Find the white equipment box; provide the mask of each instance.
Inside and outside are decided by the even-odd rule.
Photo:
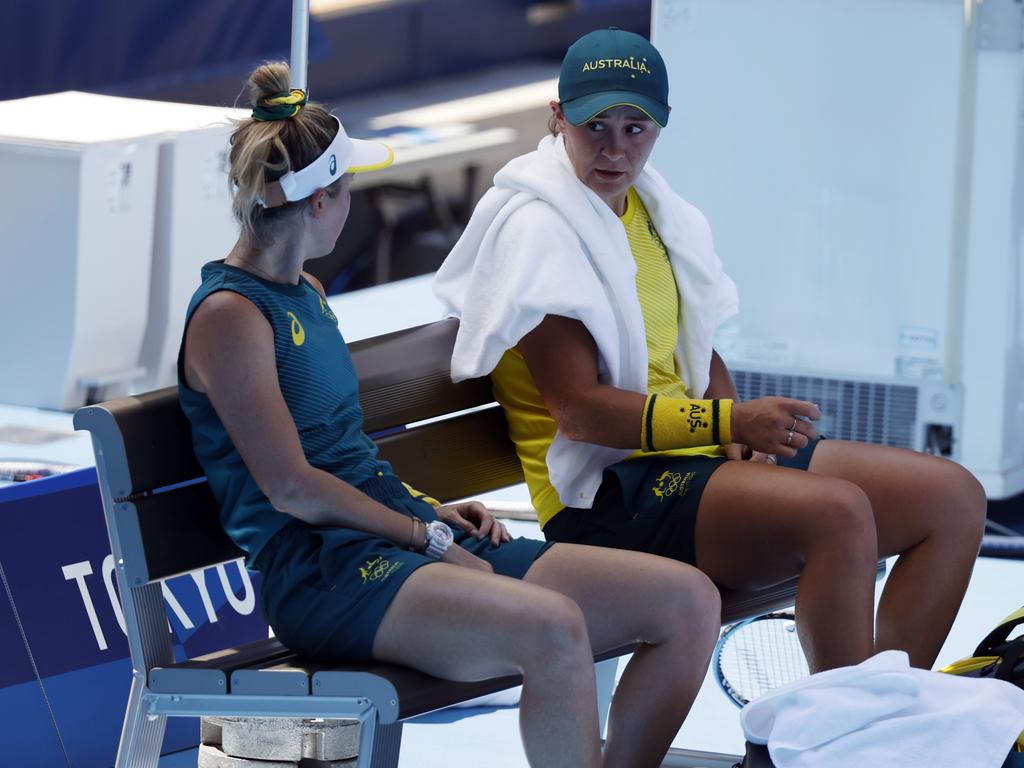
[[[141,136],[121,126],[117,112],[105,112],[106,101],[83,94],[61,94],[0,103],[0,230],[4,233],[0,254],[0,354],[0,403],[68,410],[84,403],[89,390],[135,377],[147,313],[158,159],[159,135]]]
[[[173,382],[166,360],[176,352],[187,298],[197,283],[200,263],[226,254],[237,232],[231,222],[224,159],[227,143],[229,110],[69,92],[0,102],[0,226],[5,234],[0,249],[0,321],[7,331],[0,339],[0,402],[53,409],[74,409],[90,399],[110,397]]]
[[[741,315],[722,330],[715,344],[732,369],[742,397],[787,393],[821,403],[825,434],[934,451],[958,459],[978,476],[992,499],[1024,490],[1024,319],[1020,262],[1024,247],[1023,14],[1021,0],[694,0],[654,0],[652,36],[668,64],[672,118],[656,147],[653,163],[682,195],[703,210],[711,222],[718,252],[740,289]]]
[[[249,116],[248,111],[179,104],[160,103],[161,113],[152,113],[173,135],[160,146],[149,314],[139,364],[147,372],[137,387],[140,392],[177,383],[176,364],[188,302],[200,282],[200,271],[203,264],[226,256],[239,236],[239,228],[231,213],[231,198],[227,174],[230,133],[234,130],[230,120]]]

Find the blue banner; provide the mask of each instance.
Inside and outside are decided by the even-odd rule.
[[[267,59],[288,59],[290,48],[291,0],[88,0],[14,0],[0,4],[0,27],[8,32],[0,52],[0,65],[13,75],[1,98],[5,99],[73,89],[110,91],[111,87],[146,84],[151,88],[174,83],[200,83],[229,74],[241,83],[254,64]],[[312,45],[320,40],[314,32]]]
[[[42,767],[62,765],[66,763],[55,723],[44,697],[41,685],[34,674],[28,650],[19,632],[14,612],[6,592],[0,584],[0,658],[2,662],[0,672],[5,678],[24,681],[16,684],[0,684],[0,717],[5,722],[4,733],[6,737],[6,723],[11,722],[11,732],[16,734],[15,756],[21,765]],[[31,744],[31,750],[18,750],[17,743]]]
[[[126,635],[95,472],[92,468],[0,489],[0,562],[7,587],[0,595],[0,715],[13,740],[5,739],[5,764],[24,766],[64,765],[64,749],[73,765],[85,768],[108,766],[114,762],[131,676]],[[176,655],[179,660],[267,637],[268,629],[258,610],[258,578],[237,561],[172,579],[162,585]],[[171,719],[163,751],[175,751],[198,743],[198,728],[195,720]]]

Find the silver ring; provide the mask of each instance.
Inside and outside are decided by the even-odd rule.
[[[789,430],[787,435],[786,444],[787,446],[791,445],[792,440],[794,435],[794,431],[793,430]]]
[[[798,421],[797,417],[794,417],[794,421],[792,426],[790,428],[790,432],[792,432],[796,431],[796,429]]]
[[[772,454],[768,454],[766,457],[766,462],[773,465],[777,465],[778,460],[776,455]]]

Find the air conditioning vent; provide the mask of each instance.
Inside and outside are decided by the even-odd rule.
[[[914,386],[797,375],[788,375],[753,371],[733,370],[732,374],[741,399],[748,400],[770,395],[789,397],[818,403],[822,412],[822,418],[818,424],[819,431],[829,437],[914,449],[918,398],[919,389]]]

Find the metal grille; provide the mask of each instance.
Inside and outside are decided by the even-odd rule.
[[[817,429],[828,437],[915,449],[914,440],[917,409],[918,387],[911,386],[797,375],[788,375],[753,371],[733,370],[732,375],[742,401],[772,395],[806,400],[818,404],[823,414]]]

